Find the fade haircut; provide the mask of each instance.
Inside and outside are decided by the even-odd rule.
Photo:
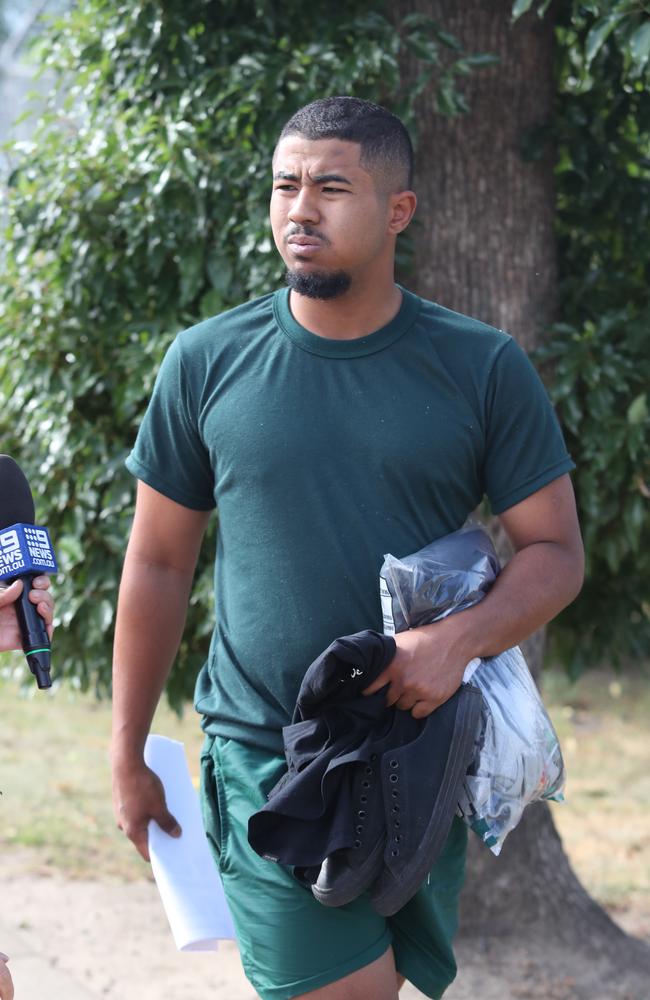
[[[357,143],[361,146],[360,165],[377,179],[380,185],[393,192],[412,188],[413,162],[413,149],[409,133],[399,118],[380,105],[354,97],[338,96],[317,100],[298,110],[283,127],[278,142],[290,135],[299,135],[309,140],[336,139]]]

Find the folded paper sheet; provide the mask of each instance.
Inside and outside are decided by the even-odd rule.
[[[177,948],[182,951],[216,951],[218,940],[236,938],[225,898],[222,883],[204,832],[197,793],[191,781],[183,743],[153,733],[148,737],[145,747],[145,762],[160,778],[164,787],[168,808],[178,821],[183,831],[181,838],[170,837],[152,820],[149,825],[149,849],[153,873]]]

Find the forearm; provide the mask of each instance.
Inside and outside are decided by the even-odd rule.
[[[553,618],[578,595],[582,582],[582,552],[554,542],[538,542],[527,546],[516,553],[500,574],[488,594],[479,604],[449,617],[446,621],[462,658],[467,657],[466,662],[474,658],[496,655],[506,649],[518,644]]]
[[[466,665],[474,658],[495,655],[520,642],[552,618],[576,597],[582,584],[584,558],[572,487],[566,474],[499,515],[501,522],[517,553],[498,577],[486,597],[475,606],[434,623],[402,632],[395,637],[396,653],[390,665],[364,692],[370,695],[388,682],[387,704],[411,711],[414,717],[423,718],[454,694],[460,685]]]
[[[141,757],[154,713],[179,646],[185,621],[192,580],[192,574],[127,553],[120,589],[116,626],[113,667],[113,724],[112,753],[114,765],[118,766],[120,761]]]

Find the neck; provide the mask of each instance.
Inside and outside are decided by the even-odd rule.
[[[401,306],[402,294],[392,279],[383,288],[363,289],[353,283],[349,290],[337,298],[326,300],[308,298],[291,290],[290,295],[290,306],[292,314],[298,323],[316,335],[335,340],[352,340],[371,334],[389,323],[397,314]]]

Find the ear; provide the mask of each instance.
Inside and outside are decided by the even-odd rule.
[[[414,215],[417,203],[417,197],[413,191],[407,190],[389,196],[389,209],[388,232],[394,235],[398,234],[405,230]]]

